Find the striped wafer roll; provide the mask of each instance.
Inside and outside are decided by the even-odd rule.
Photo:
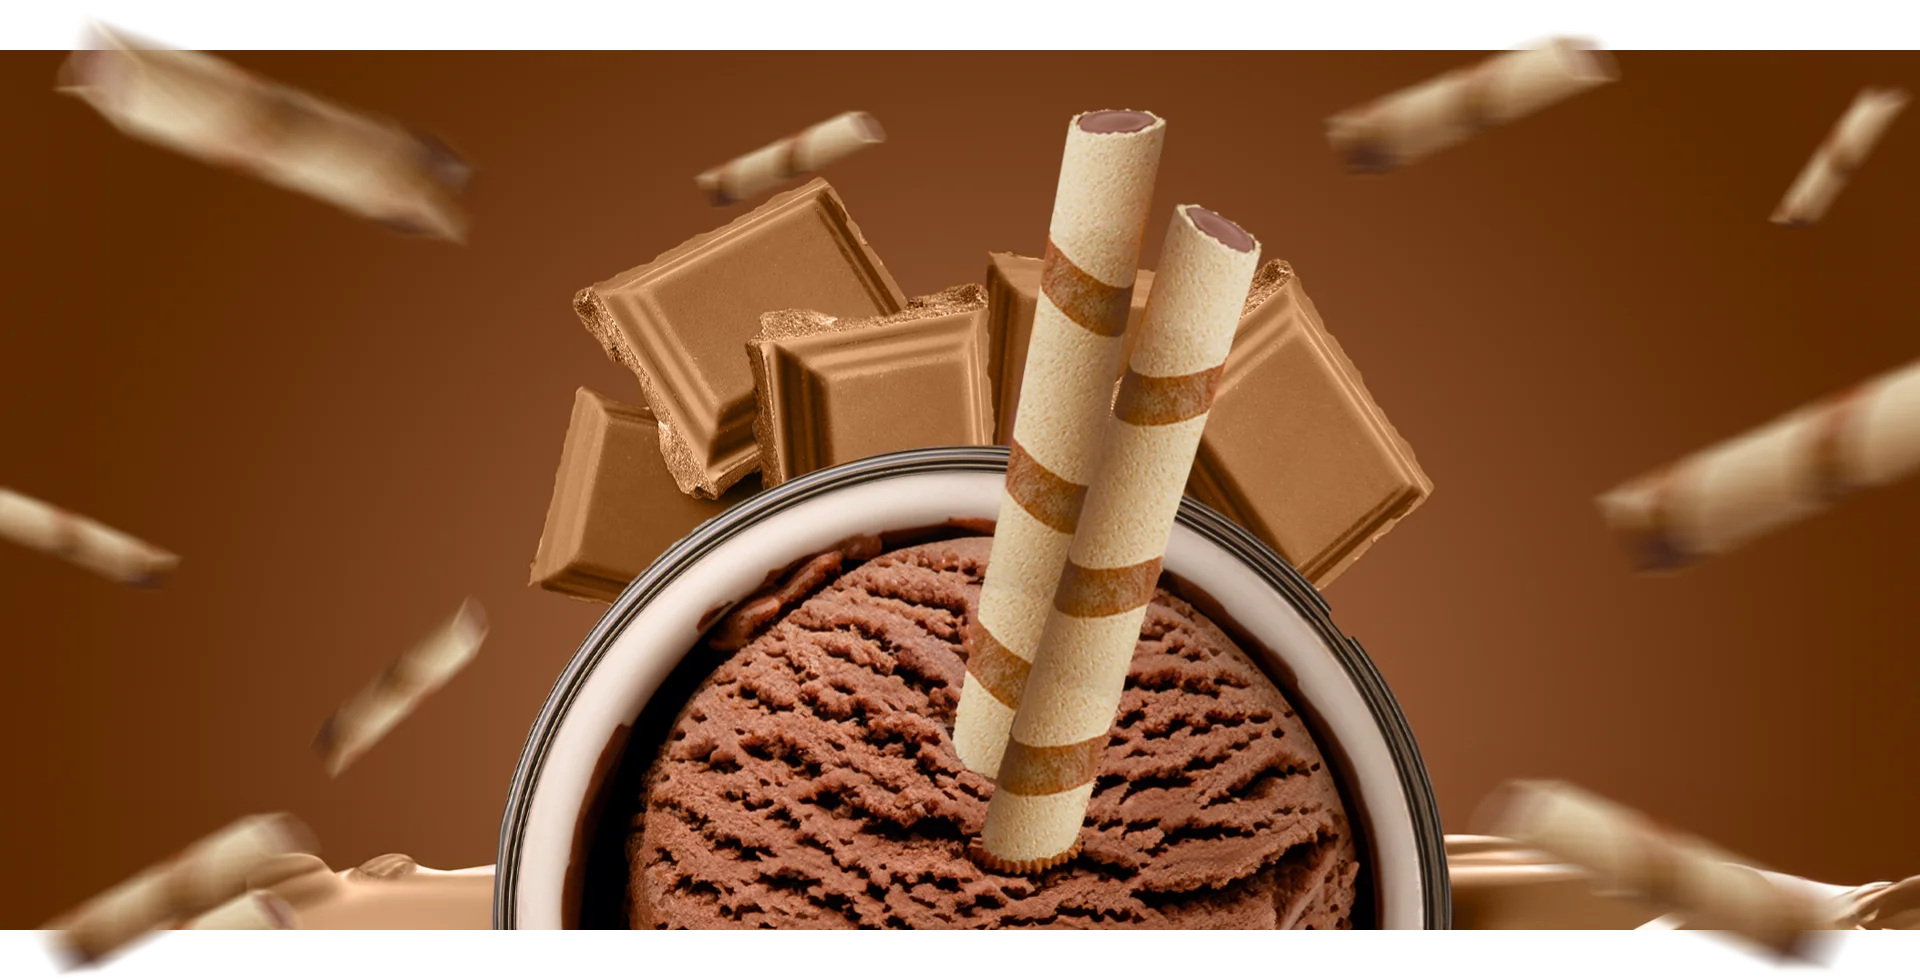
[[[1537,46],[1499,54],[1470,67],[1452,71],[1329,118],[1328,141],[1350,171],[1378,173],[1393,170],[1461,142],[1494,125],[1509,123],[1619,77],[1611,55],[1580,39],[1556,38]]]
[[[1815,223],[1825,214],[1853,174],[1865,161],[1884,132],[1908,102],[1908,94],[1901,89],[1863,89],[1804,167],[1777,207],[1771,220],[1775,223],[1793,226],[1806,226]]]
[[[178,557],[106,526],[0,486],[0,537],[66,560],[114,581],[135,585],[156,585],[180,563]]]
[[[96,961],[144,934],[211,911],[248,891],[248,876],[258,868],[280,855],[315,850],[312,835],[303,824],[285,813],[244,818],[193,845],[174,858],[152,868],[90,902],[63,919],[59,942],[71,957],[81,962]]]
[[[1079,114],[1070,122],[1046,249],[999,516],[976,618],[967,625],[967,670],[953,734],[961,761],[989,778],[995,776],[1074,530],[1107,419],[1123,348],[1138,257],[1165,132],[1165,122],[1148,112],[1102,111]]]
[[[478,601],[468,597],[453,617],[386,669],[355,697],[343,704],[325,724],[316,739],[315,750],[322,756],[329,775],[336,777],[475,657],[488,631],[486,615]]]
[[[1203,208],[1177,207],[1136,346],[1106,430],[1099,460],[1052,604],[1027,686],[1013,724],[982,835],[983,862],[1014,873],[1042,870],[1072,858],[1146,610],[1155,593],[1161,562],[1259,256],[1260,244],[1237,225]]]
[[[1890,483],[1920,470],[1920,360],[1621,485],[1596,499],[1604,520],[1622,536],[1637,567],[1647,571],[1675,570],[1701,558],[1728,552],[1764,534],[1815,513],[1850,492]]]
[[[1638,813],[1564,783],[1519,781],[1507,784],[1485,804],[1479,817],[1486,833],[1514,840],[1557,856],[1594,873],[1598,888],[1636,900],[1657,911],[1682,914],[1693,928],[1733,931],[1782,953],[1804,953],[1813,933],[1838,927],[1844,909],[1812,889],[1791,888],[1757,872],[1752,865],[1699,839],[1662,827]]]
[[[716,207],[750,198],[799,176],[814,173],[862,149],[885,141],[885,134],[877,119],[865,112],[850,110],[696,176],[696,184]]]

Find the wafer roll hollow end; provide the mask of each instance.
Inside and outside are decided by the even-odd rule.
[[[871,144],[883,143],[887,139],[884,129],[874,116],[864,111],[857,111],[849,114],[851,127],[859,140],[864,143]]]
[[[485,609],[479,601],[472,597],[466,597],[456,613],[454,621],[462,638],[474,644],[483,641],[490,629],[489,622]]]
[[[1558,55],[1570,74],[1577,79],[1599,83],[1617,82],[1621,76],[1616,57],[1611,52],[1599,46],[1598,42],[1588,38],[1568,37],[1556,37],[1547,42],[1546,46],[1552,48]]]
[[[1078,114],[1070,121],[1070,125],[1084,132],[1100,135],[1121,135],[1143,133],[1159,128],[1164,128],[1165,121],[1152,112],[1126,109],[1122,110],[1096,110]]]
[[[1674,475],[1671,470],[1664,470],[1631,481],[1597,496],[1594,502],[1603,522],[1611,531],[1631,567],[1640,574],[1659,575],[1680,571],[1692,563],[1694,556],[1683,543],[1673,522],[1671,497]]]
[[[732,203],[732,199],[726,193],[722,184],[722,171],[717,168],[699,173],[695,178],[696,187],[705,195],[711,205],[717,207]]]
[[[1326,136],[1339,161],[1349,173],[1357,175],[1379,175],[1393,171],[1401,165],[1401,160],[1388,142],[1382,139],[1366,115],[1359,113],[1346,113],[1329,118],[1326,125]]]

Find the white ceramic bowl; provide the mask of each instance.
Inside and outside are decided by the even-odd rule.
[[[1008,455],[1003,447],[920,449],[879,456],[812,474],[760,494],[704,524],[663,555],[613,603],[556,682],[530,734],[512,782],[499,842],[493,917],[495,928],[564,928],[575,924],[586,859],[584,841],[598,830],[591,801],[603,798],[625,731],[711,623],[715,609],[761,588],[768,573],[858,534],[928,527],[959,519],[995,519]],[[1336,628],[1320,595],[1273,551],[1212,510],[1190,499],[1182,506],[1163,567],[1231,613],[1226,627],[1279,681],[1308,721],[1337,774],[1366,847],[1377,924],[1386,928],[1448,928],[1452,916],[1442,833],[1429,779],[1404,716],[1360,645]]]

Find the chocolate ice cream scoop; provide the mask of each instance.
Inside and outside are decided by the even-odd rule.
[[[845,571],[760,632],[703,682],[676,719],[647,775],[628,845],[630,923],[636,928],[1030,927],[1351,928],[1361,868],[1337,785],[1306,727],[1274,683],[1221,631],[1184,601],[1161,590],[1148,611],[1085,824],[1078,858],[1030,878],[992,873],[970,858],[995,786],[959,762],[950,733],[964,674],[963,624],[977,601],[992,539],[975,536],[893,551]]]

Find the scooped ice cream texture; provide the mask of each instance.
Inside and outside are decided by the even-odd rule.
[[[762,600],[755,621],[722,625],[745,644],[706,679],[681,711],[649,771],[628,841],[630,922],[634,928],[1352,928],[1361,866],[1338,788],[1314,741],[1279,689],[1223,632],[1185,601],[1161,590],[1148,611],[1083,832],[1084,851],[1065,866],[1031,877],[993,874],[970,859],[995,785],[959,762],[950,734],[964,675],[963,627],[978,598],[992,539],[974,536],[896,550],[837,575],[838,560],[802,564],[810,596],[786,588],[784,615]]]

